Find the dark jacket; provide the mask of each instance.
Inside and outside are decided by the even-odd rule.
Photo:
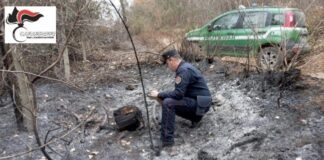
[[[167,98],[172,98],[180,100],[184,97],[188,97],[190,98],[197,99],[197,96],[209,96],[211,95],[206,83],[206,82],[201,73],[201,72],[192,65],[184,61],[182,61],[179,65],[178,69],[176,71],[175,84],[175,88],[173,91],[167,92],[159,92],[158,97],[162,99]]]

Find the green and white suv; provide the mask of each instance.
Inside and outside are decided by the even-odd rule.
[[[304,12],[296,8],[263,7],[259,7],[247,8],[243,7],[239,9],[227,12],[215,18],[202,27],[186,33],[184,47],[200,49],[199,51],[207,52],[208,55],[229,56],[238,56],[243,57],[252,56],[256,56],[259,67],[265,70],[275,70],[280,68],[286,62],[290,60],[296,55],[301,55],[310,51],[310,47],[307,42],[308,31],[306,27]],[[196,50],[191,52],[198,52]]]

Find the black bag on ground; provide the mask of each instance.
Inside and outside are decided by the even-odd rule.
[[[142,118],[142,114],[138,107],[134,106],[124,106],[114,111],[113,113],[116,124],[119,131],[127,130],[132,131],[136,130],[140,125],[143,120]]]

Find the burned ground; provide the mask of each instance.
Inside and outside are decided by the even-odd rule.
[[[140,108],[145,116],[143,95],[136,67],[131,66],[127,69],[117,68],[111,68],[115,73],[102,76],[99,85],[94,82],[81,92],[57,83],[44,83],[36,86],[37,103],[39,108],[38,123],[41,136],[43,140],[47,137],[47,141],[60,137],[56,142],[51,144],[46,149],[54,159],[199,159],[203,160],[222,159],[290,159],[321,160],[324,155],[324,118],[323,113],[324,109],[323,102],[324,84],[323,80],[302,75],[287,79],[281,79],[282,75],[267,75],[251,72],[248,77],[241,73],[241,64],[231,63],[221,65],[216,62],[212,64],[201,62],[196,64],[202,71],[214,96],[215,103],[203,120],[202,124],[198,128],[189,129],[189,122],[180,118],[176,118],[176,133],[175,146],[164,149],[159,157],[155,157],[150,145],[148,130],[148,125],[144,128],[132,132],[126,131],[120,132],[116,131],[112,111],[126,105],[134,105]],[[16,154],[36,147],[34,136],[26,133],[17,132],[12,106],[8,105],[0,107],[1,120],[0,125],[0,157]],[[147,90],[154,89],[172,89],[174,75],[164,67],[153,65],[147,65],[143,67],[144,82]],[[44,159],[40,151],[36,151],[13,159]],[[159,125],[153,121],[151,126],[155,145],[159,137]],[[154,109],[158,109],[158,103],[148,98],[148,105],[151,116]],[[103,65],[96,66],[97,76],[101,73],[102,67],[110,67]],[[86,124],[79,127],[73,128],[85,120]],[[69,134],[64,136],[69,130],[74,130]],[[9,98],[2,98],[5,103]],[[269,80],[269,76],[276,78]],[[284,87],[282,82],[287,82]],[[132,90],[128,90],[131,85]]]

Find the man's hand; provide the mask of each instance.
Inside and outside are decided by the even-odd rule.
[[[157,90],[153,90],[149,92],[147,96],[158,101],[161,105],[162,103],[162,98],[161,100],[158,96],[159,92]]]
[[[149,97],[154,98],[158,98],[158,96],[159,92],[157,90],[153,90],[149,92],[151,93],[148,94]]]

